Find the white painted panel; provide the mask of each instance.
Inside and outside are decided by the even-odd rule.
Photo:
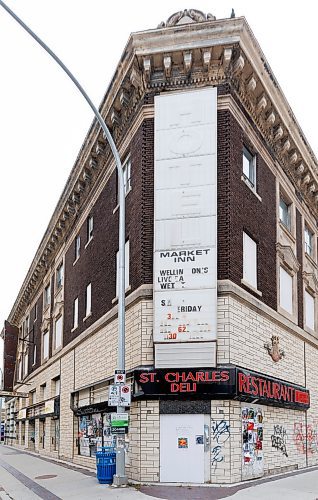
[[[155,126],[156,130],[169,129],[179,127],[193,126],[204,123],[216,123],[216,108],[217,88],[210,88],[197,91],[190,91],[178,93],[173,93],[157,96],[155,98],[155,105],[156,109],[155,120]]]
[[[196,436],[204,436],[204,414],[184,414],[182,415],[164,414],[160,416],[160,482],[167,482],[204,483],[204,444],[197,444]]]
[[[291,275],[280,266],[280,306],[284,309],[291,314],[293,314],[293,279]]]
[[[172,343],[189,343],[216,340],[217,252],[216,248],[217,216],[217,164],[216,125],[217,91],[211,88],[180,93],[163,94],[155,98],[155,203],[154,272],[154,338],[155,342]],[[187,351],[189,358],[182,356],[180,349],[175,355],[181,359],[170,359],[170,365],[172,360],[192,366],[195,361],[201,367],[204,354],[197,347],[198,360],[194,354]]]
[[[193,188],[189,187],[181,189],[173,189],[159,190],[156,192],[155,203],[155,209],[157,216],[157,220],[164,219],[207,216],[212,215],[216,215],[216,190],[207,185]]]
[[[216,150],[216,139],[214,131],[212,131],[210,125],[201,125],[203,126],[181,128],[170,130],[162,130],[156,133],[156,160],[163,160],[184,157],[194,157],[204,155],[213,155]]]
[[[204,248],[197,248],[185,250],[172,250],[160,251],[155,253],[155,263],[154,267],[155,271],[155,290],[180,290],[210,288],[214,287],[216,282],[216,247],[206,247]]]
[[[305,325],[313,330],[315,329],[315,300],[313,296],[306,290],[305,291]]]
[[[156,292],[155,296],[154,327],[154,342],[176,342],[199,341],[216,340],[216,296],[217,292],[216,288],[211,289],[180,291],[164,291]]]
[[[188,248],[208,246],[216,246],[216,216],[207,217],[167,220],[155,221],[155,250],[160,250],[182,248]]]
[[[256,242],[245,233],[243,233],[243,279],[255,288],[257,288],[257,246]]]
[[[161,344],[155,344],[155,368],[200,368],[204,367],[207,368],[216,367],[216,342],[201,342],[197,343]]]
[[[190,187],[210,185],[215,185],[216,181],[216,155],[208,155],[206,156],[202,156],[186,158],[180,158],[167,160],[157,161],[156,165],[155,182],[156,190],[165,189]]]

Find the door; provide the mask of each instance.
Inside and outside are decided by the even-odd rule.
[[[209,438],[205,424],[205,415],[201,414],[165,414],[160,416],[160,482],[167,482],[203,483],[208,480],[205,473],[205,463],[208,459],[209,453]]]

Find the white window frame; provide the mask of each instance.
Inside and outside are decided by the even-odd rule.
[[[43,356],[43,360],[45,360],[49,358],[49,330],[45,330],[42,335],[42,339],[43,351],[42,349]]]
[[[131,159],[129,155],[124,162],[122,167],[123,171],[124,183],[125,192],[125,196],[128,194],[131,189]]]
[[[84,320],[89,316],[90,316],[92,311],[91,304],[91,292],[92,290],[91,283],[89,283],[86,288],[85,297],[85,316]]]
[[[78,326],[78,298],[77,296],[74,300],[73,305],[73,326],[72,330],[75,330]]]
[[[37,318],[38,309],[37,305],[37,301],[34,306],[34,322],[36,322]]]
[[[256,156],[252,154],[250,150],[245,146],[243,146],[242,159],[243,164],[242,167],[243,175],[245,180],[253,191],[256,191]],[[248,162],[248,173],[245,167]]]
[[[50,306],[51,300],[51,283],[49,283],[45,286],[44,293],[44,302],[43,300],[44,305],[44,309],[45,309]]]
[[[22,379],[22,355],[19,360],[18,367],[18,381],[21,381]]]
[[[315,296],[309,291],[305,288],[304,295],[304,302],[305,322],[305,328],[309,328],[310,330],[315,331],[316,321],[316,305]],[[313,309],[311,313],[312,314],[308,314],[309,308],[309,304],[308,299],[310,299],[312,306],[313,304]]]
[[[291,219],[291,203],[287,202],[285,198],[282,196],[280,196],[279,205],[279,219],[280,221],[289,232],[291,232],[292,228]],[[286,215],[286,217],[283,216]]]
[[[295,308],[293,292],[294,284],[294,277],[291,273],[287,271],[285,267],[280,264],[279,269],[279,306],[287,313],[291,316],[294,314],[294,310]],[[290,289],[288,294],[284,294],[286,291],[288,283],[287,284],[288,279],[290,284]],[[288,299],[291,299],[289,303]]]
[[[24,355],[23,372],[23,378],[25,378],[27,376],[28,372],[28,363],[29,361],[28,352],[25,352]]]
[[[314,240],[315,236],[314,233],[306,223],[305,222],[304,233],[304,249],[306,254],[313,259],[314,257]]]
[[[54,330],[54,349],[56,350],[61,348],[62,347],[63,339],[63,316],[61,315],[55,319]],[[57,344],[57,324],[58,324],[60,329],[59,334],[59,344]]]
[[[75,238],[75,262],[79,259],[80,255],[81,245],[81,239],[79,233]]]
[[[36,344],[34,344],[33,349],[33,360],[32,365],[33,367],[36,363],[37,348]]]
[[[243,232],[243,276],[242,283],[246,285],[256,291],[258,291],[257,288],[258,285],[257,280],[257,245],[256,241],[249,236],[246,232]]]
[[[130,264],[129,266],[130,250],[130,244],[128,239],[125,244],[125,291],[129,290],[130,285],[129,278],[130,271],[129,273]],[[119,252],[117,252],[116,255],[116,297],[118,297],[119,283]]]
[[[87,244],[93,237],[94,221],[93,216],[94,215],[89,215],[87,219]]]
[[[57,268],[56,271],[56,286],[57,290],[59,290],[63,287],[64,275],[64,265],[62,261]]]

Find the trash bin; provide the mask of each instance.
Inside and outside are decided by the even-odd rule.
[[[113,447],[101,447],[100,451],[96,451],[96,458],[97,478],[100,484],[113,484],[113,476],[116,471],[116,453]]]

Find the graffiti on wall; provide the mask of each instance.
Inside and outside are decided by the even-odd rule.
[[[229,439],[230,435],[230,427],[229,423],[224,420],[216,421],[213,420],[211,428],[212,434],[211,439],[215,444],[215,446],[212,445],[211,456],[211,464],[214,469],[215,470],[220,462],[224,461],[224,453],[223,446],[225,442]]]
[[[281,425],[274,425],[274,428],[273,433],[271,436],[272,447],[281,452],[284,456],[288,457],[287,449],[286,445],[287,441],[287,433],[285,427]]]
[[[304,423],[300,422],[295,422],[294,425],[294,441],[297,449],[301,454],[306,454],[306,435],[307,437],[307,451],[308,455],[312,455],[318,452],[318,422],[314,422],[310,424],[305,425]]]

